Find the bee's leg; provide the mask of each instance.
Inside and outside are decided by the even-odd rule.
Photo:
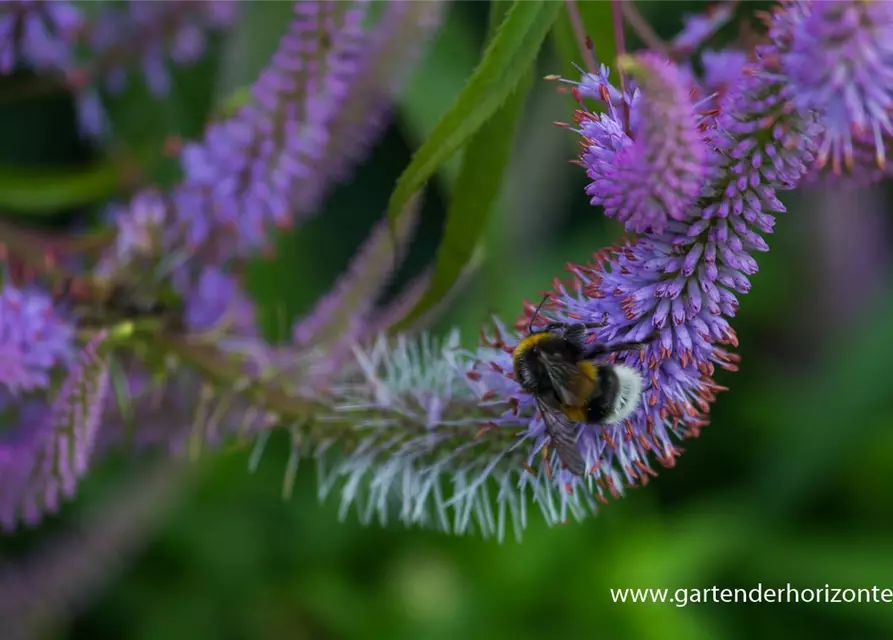
[[[615,343],[610,345],[602,344],[596,344],[589,348],[584,355],[584,359],[595,359],[608,354],[621,352],[638,350],[650,343],[651,340],[647,340],[640,341]]]

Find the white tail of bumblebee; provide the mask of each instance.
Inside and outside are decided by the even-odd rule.
[[[634,369],[625,365],[615,364],[613,368],[618,380],[619,388],[612,412],[603,420],[603,424],[613,424],[623,421],[632,414],[638,405],[641,398],[643,383],[640,374]]]

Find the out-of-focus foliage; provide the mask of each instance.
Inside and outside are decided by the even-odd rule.
[[[336,502],[318,503],[312,465],[299,468],[291,500],[283,501],[279,489],[291,446],[283,433],[274,434],[254,475],[245,474],[250,451],[239,447],[200,461],[200,479],[133,562],[109,576],[105,589],[73,618],[55,621],[45,638],[135,639],[254,638],[540,638],[545,636],[698,640],[809,637],[879,639],[893,636],[893,604],[614,604],[610,588],[809,587],[893,588],[893,490],[887,479],[893,466],[893,405],[886,387],[893,350],[893,283],[889,277],[892,242],[889,187],[878,188],[870,212],[853,218],[880,234],[880,257],[860,262],[861,275],[876,283],[857,298],[847,297],[850,314],[833,314],[843,296],[827,266],[864,248],[821,232],[830,199],[818,188],[785,197],[789,212],[781,217],[736,323],[742,364],[735,376],[719,373],[716,382],[733,387],[718,398],[701,438],[688,441],[682,463],[584,523],[550,529],[535,517],[519,545],[422,531],[338,521]],[[564,65],[580,53],[568,46],[569,24],[558,18],[555,55],[544,47],[497,204],[483,239],[489,257],[464,294],[436,325],[440,330],[459,325],[467,346],[474,344],[478,327],[493,313],[512,319],[523,297],[534,298],[569,261],[581,261],[615,239],[620,229],[590,207],[584,194],[585,177],[565,164],[574,154],[574,136],[543,124],[567,118],[574,103],[537,78],[547,73],[568,73]],[[333,193],[323,214],[294,234],[280,234],[275,260],[256,260],[247,271],[267,333],[285,332],[281,317],[303,312],[332,285],[387,204],[391,188],[417,146],[460,92],[484,44],[489,7],[484,3],[454,3],[429,55],[419,65],[392,125],[352,182]],[[76,137],[73,104],[51,95],[25,103],[0,104],[0,160],[10,163],[34,153],[46,165],[97,166],[93,148]],[[212,106],[199,89],[161,111],[134,83],[117,111],[138,144],[173,131],[194,136]],[[438,245],[449,193],[461,180],[462,163],[456,160],[429,185],[416,241],[399,279],[404,283],[423,270]],[[85,483],[83,501],[67,507],[45,530],[0,539],[0,563],[28,557],[52,534],[80,522],[93,495],[130,477],[124,461],[116,461]],[[267,32],[281,3],[260,3],[223,46],[233,88],[255,73],[231,69],[269,56]],[[667,40],[678,31],[683,13],[700,10],[701,2],[638,2],[640,11]],[[611,56],[609,4],[583,1],[580,6],[600,57]],[[158,179],[170,167],[156,145],[147,143],[143,169]],[[57,124],[24,137],[19,131],[32,109]],[[211,63],[182,73],[209,82]],[[6,178],[0,171],[0,204]]]

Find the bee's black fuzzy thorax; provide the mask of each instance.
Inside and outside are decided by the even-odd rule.
[[[531,333],[516,346],[513,359],[516,378],[521,386],[528,392],[532,394],[550,394],[553,390],[548,374],[539,354],[543,353],[556,355],[568,361],[574,362],[580,359],[582,352],[580,345],[552,332]]]

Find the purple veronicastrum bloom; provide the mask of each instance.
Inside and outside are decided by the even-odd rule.
[[[510,351],[520,336],[499,326],[495,342],[478,351],[479,362],[472,383],[488,402],[509,402],[510,409],[494,422],[498,431],[518,428],[519,420],[528,420],[524,438],[534,444],[527,460],[533,472],[522,476],[522,486],[529,486],[550,522],[559,521],[567,509],[576,516],[583,500],[591,502],[583,483],[596,488],[598,499],[620,494],[624,486],[642,483],[652,474],[651,457],[670,467],[679,453],[674,441],[696,435],[707,422],[708,408],[719,388],[711,379],[716,366],[733,369],[737,358],[726,349],[738,342],[728,320],[737,312],[737,296],[750,290],[749,276],[758,269],[752,254],[768,248],[761,235],[772,232],[774,213],[785,210],[774,193],[795,185],[813,160],[811,137],[815,130],[791,106],[786,88],[761,66],[763,58],[771,58],[772,50],[760,50],[759,62],[749,67],[722,99],[716,124],[707,130],[715,171],[707,184],[697,206],[687,209],[683,219],[669,221],[662,232],[647,232],[635,240],[596,254],[589,265],[570,265],[571,282],[556,282],[540,321],[595,322],[603,325],[593,332],[596,339],[607,343],[644,340],[656,332],[656,338],[640,352],[624,354],[621,361],[639,371],[644,381],[643,402],[625,423],[607,426],[581,426],[578,445],[591,472],[582,480],[559,466],[555,454],[536,472],[532,468],[547,439],[542,421],[534,415],[534,402],[513,380]],[[618,110],[598,117],[605,125]],[[577,115],[580,122],[594,118],[589,112]]]

